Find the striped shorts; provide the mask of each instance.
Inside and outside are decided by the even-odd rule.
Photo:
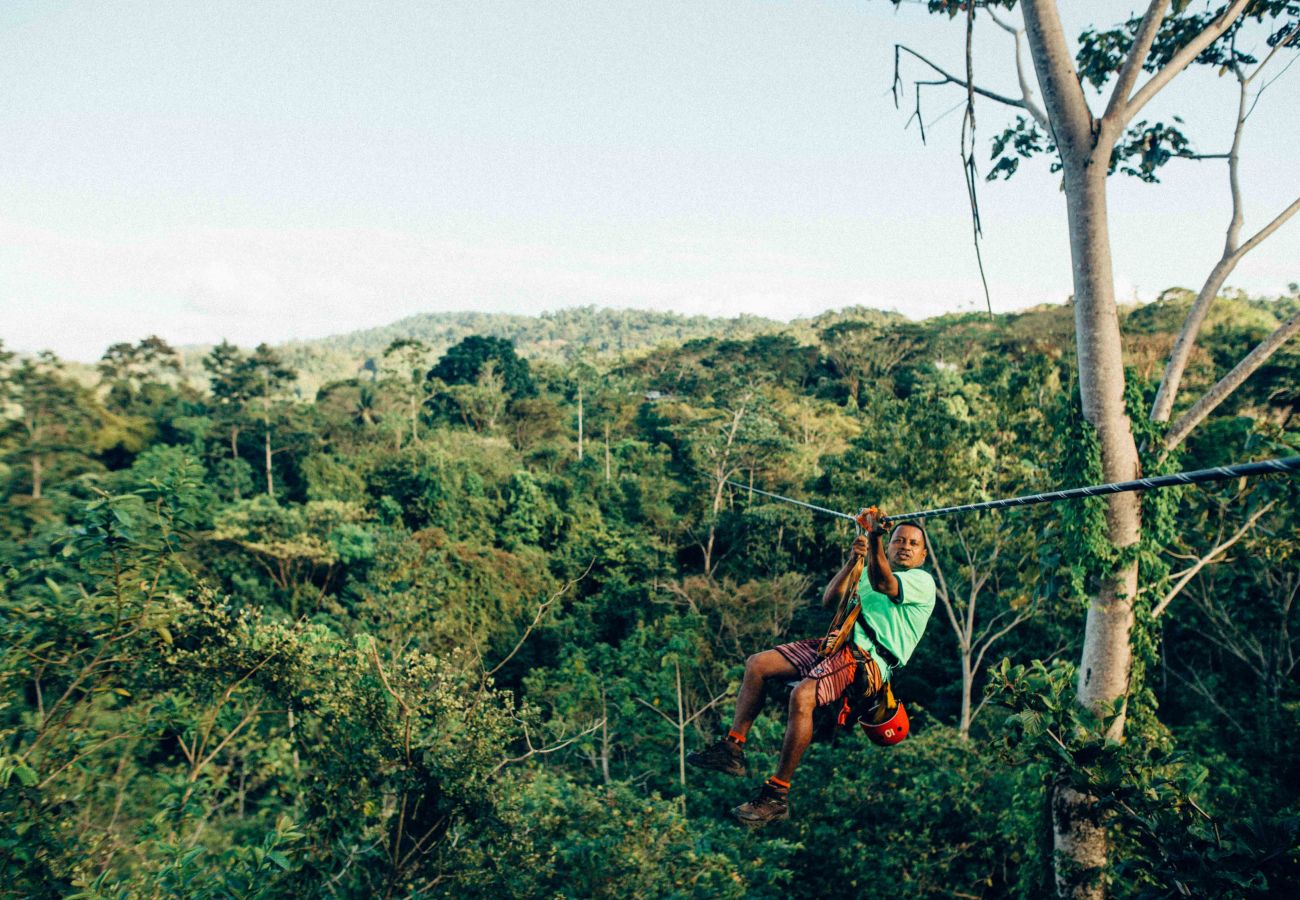
[[[811,678],[816,680],[816,703],[820,706],[835,702],[853,685],[856,676],[858,664],[847,646],[829,658],[822,658],[819,653],[821,639],[809,638],[777,646],[773,648],[795,667],[800,678]],[[884,683],[877,663],[862,650],[866,660],[867,694],[873,694],[879,691]]]

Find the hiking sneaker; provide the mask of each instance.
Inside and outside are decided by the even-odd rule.
[[[704,750],[688,752],[686,762],[696,767],[723,772],[727,774],[744,777],[747,773],[743,747],[734,741],[723,737]]]
[[[732,814],[739,822],[751,828],[761,827],[771,822],[786,819],[788,815],[788,791],[770,783],[764,783],[755,796],[749,801],[733,809]]]

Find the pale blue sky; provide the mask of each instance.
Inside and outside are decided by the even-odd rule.
[[[889,95],[894,41],[915,45],[955,69],[960,67],[963,25],[877,0],[834,2],[145,2],[4,1],[0,11],[0,336],[8,346],[94,360],[109,343],[157,333],[176,343],[281,341],[379,325],[416,312],[465,309],[536,312],[578,303],[727,315],[746,312],[786,319],[858,302],[923,316],[982,304],[957,151],[956,111],[932,127],[925,147]],[[1116,182],[1111,203],[1120,296],[1148,298],[1167,286],[1199,284],[1217,256],[1229,210],[1222,163],[1173,164],[1162,186]],[[1044,162],[1036,162],[1010,182],[981,185],[985,258],[996,309],[1063,300],[1070,290],[1063,201]],[[1299,65],[1266,92],[1246,139],[1247,229],[1261,225],[1299,192],[1293,113],[1300,88]],[[1226,149],[1233,110],[1233,80],[1195,72],[1148,110],[1153,120],[1180,111],[1202,150]],[[1229,282],[1255,293],[1278,293],[1300,278],[1300,223],[1292,223],[1247,259]],[[989,26],[977,31],[977,80],[1013,92],[1009,36]],[[1131,3],[1065,3],[1067,32],[1076,34],[1099,9],[1122,15]],[[981,158],[1008,115],[987,102],[979,107]],[[926,99],[931,120],[961,101],[949,88]]]

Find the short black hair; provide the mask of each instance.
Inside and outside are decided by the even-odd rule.
[[[891,540],[894,533],[901,527],[908,526],[915,528],[922,533],[923,541],[923,545],[929,548],[929,542],[928,535],[920,520],[905,520],[894,523],[890,531]]]

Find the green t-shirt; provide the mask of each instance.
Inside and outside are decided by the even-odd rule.
[[[921,638],[936,603],[936,587],[933,577],[921,568],[893,572],[899,584],[899,595],[895,600],[867,586],[865,577],[859,593],[862,610],[859,623],[854,626],[853,641],[869,653],[879,665],[883,680],[889,681],[892,669],[875,650],[875,646],[860,623],[864,618],[885,648],[903,665],[909,660]]]

